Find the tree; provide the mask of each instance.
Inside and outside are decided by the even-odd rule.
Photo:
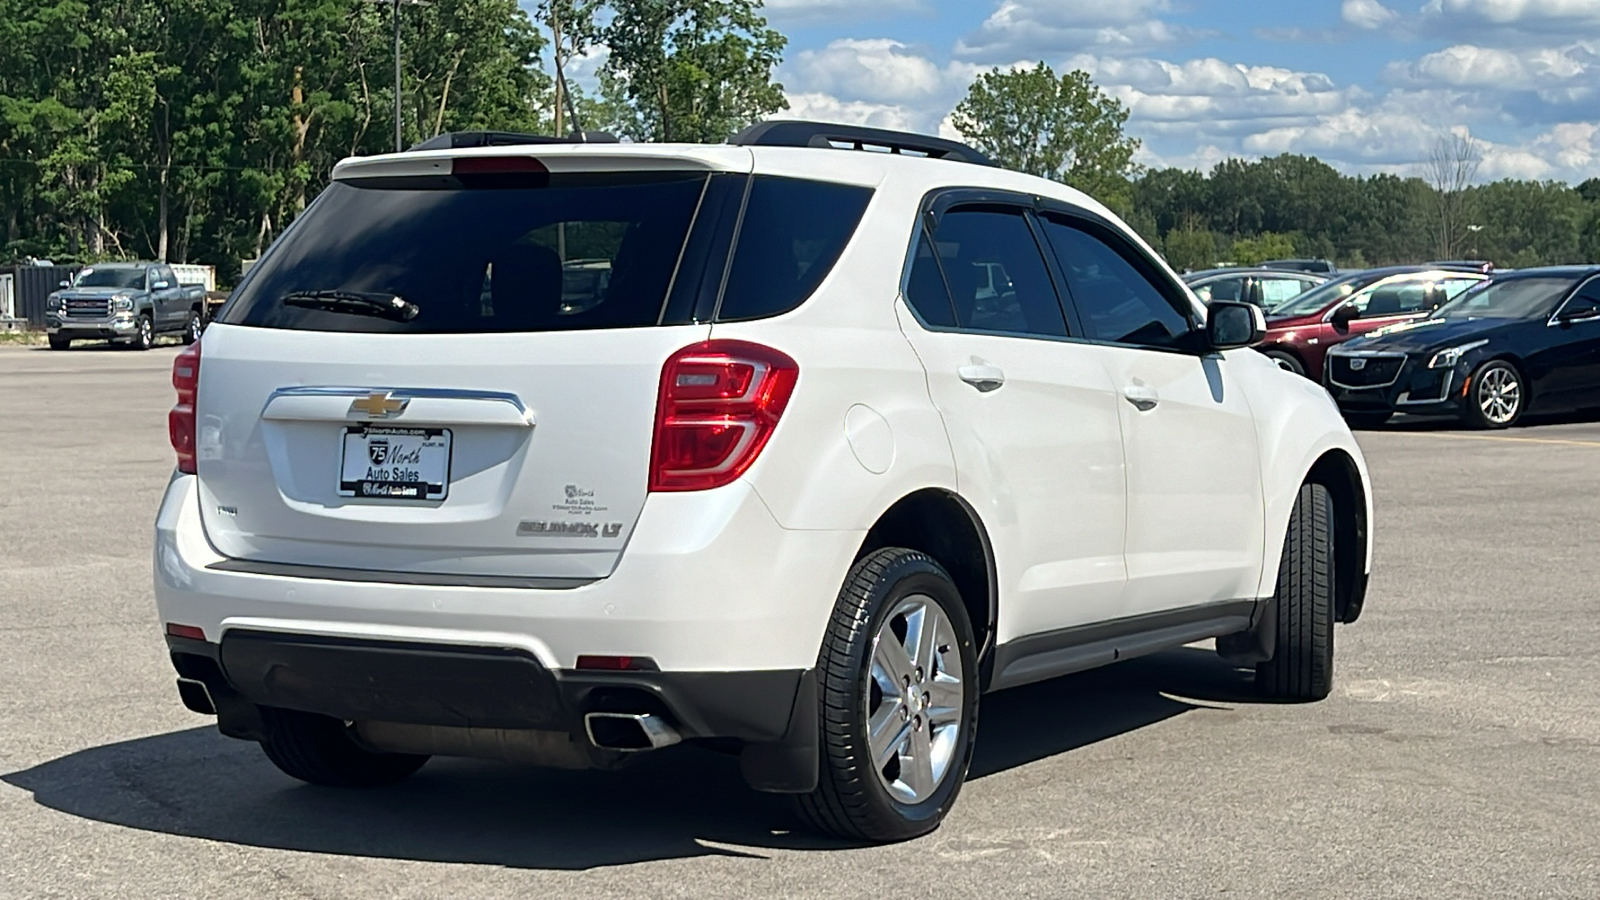
[[[781,85],[770,80],[788,40],[759,16],[760,0],[633,0],[619,5],[603,36],[611,52],[601,73],[602,89],[614,105],[614,129],[639,141],[720,142],[747,125],[787,106]]]
[[[1213,267],[1217,258],[1217,247],[1215,237],[1211,232],[1203,227],[1198,217],[1190,216],[1181,227],[1171,230],[1164,240],[1164,254],[1169,264],[1180,271],[1191,271]]]
[[[1230,250],[1229,255],[1236,264],[1244,266],[1257,266],[1269,260],[1293,257],[1296,248],[1293,238],[1288,235],[1265,232],[1252,238],[1242,238],[1235,241]]]
[[[1456,133],[1439,136],[1422,167],[1424,180],[1434,189],[1436,202],[1434,223],[1435,253],[1439,259],[1452,259],[1460,255],[1472,214],[1471,197],[1468,191],[1482,162],[1482,153],[1470,138]]]
[[[978,76],[953,114],[953,125],[978,149],[1009,168],[1073,185],[1114,208],[1125,209],[1133,197],[1129,181],[1140,169],[1131,159],[1141,143],[1123,134],[1129,110],[1094,86],[1087,73],[1077,69],[1058,78],[1050,67],[1041,61],[1035,68],[1004,71],[997,68]]]

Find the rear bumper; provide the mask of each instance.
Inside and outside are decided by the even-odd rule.
[[[550,671],[573,670],[580,654],[650,657],[662,671],[692,673],[799,671],[813,668],[839,587],[865,534],[858,531],[793,531],[781,528],[755,493],[743,481],[711,492],[652,495],[612,576],[570,588],[491,587],[373,582],[214,569],[227,561],[208,544],[199,517],[197,478],[179,474],[169,484],[157,522],[154,566],[156,599],[161,621],[199,627],[210,641],[222,641],[232,630],[516,651]]]

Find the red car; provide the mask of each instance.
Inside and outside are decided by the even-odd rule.
[[[1321,382],[1327,348],[1389,324],[1424,316],[1458,294],[1489,277],[1485,272],[1429,266],[1399,266],[1354,272],[1337,277],[1267,312],[1267,336],[1257,349],[1274,359],[1280,367]]]

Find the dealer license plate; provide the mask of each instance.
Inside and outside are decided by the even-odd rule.
[[[345,496],[393,500],[443,500],[448,494],[452,440],[450,429],[357,425],[346,426],[338,494]]]

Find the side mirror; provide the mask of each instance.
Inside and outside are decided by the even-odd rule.
[[[162,280],[153,283],[152,288],[154,290],[162,290],[166,289],[170,286],[169,282]]]
[[[59,288],[70,288],[70,281],[66,280],[59,281]]]
[[[1253,346],[1265,338],[1266,326],[1263,310],[1253,304],[1227,301],[1214,301],[1207,309],[1206,331],[1209,345],[1211,350],[1227,350]]]
[[[1572,303],[1561,311],[1556,320],[1562,324],[1567,324],[1592,320],[1600,318],[1600,305],[1592,301],[1584,300]]]
[[[1358,318],[1359,313],[1353,304],[1347,302],[1336,309],[1333,313],[1330,322],[1338,329],[1343,330],[1347,328],[1350,322]]]

